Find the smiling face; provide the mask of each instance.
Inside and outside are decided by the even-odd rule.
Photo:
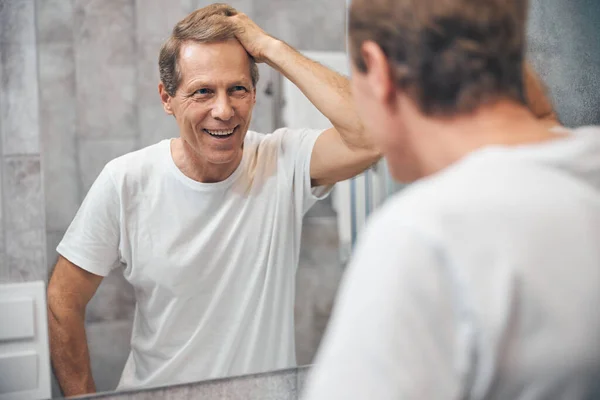
[[[242,154],[242,145],[251,120],[252,110],[256,100],[256,92],[253,86],[250,71],[250,60],[246,51],[237,40],[228,40],[223,42],[207,43],[187,42],[182,45],[178,62],[181,79],[175,95],[170,97],[161,82],[159,88],[165,111],[175,116],[185,147],[191,150],[195,158],[203,163],[228,169],[239,164]]]

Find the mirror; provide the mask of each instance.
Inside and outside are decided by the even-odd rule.
[[[178,135],[176,120],[164,113],[158,93],[158,51],[174,25],[184,16],[210,2],[197,0],[6,0],[0,3],[1,92],[0,97],[3,168],[0,251],[5,265],[0,269],[0,282],[46,281],[57,259],[56,249],[85,197],[107,161]],[[311,363],[319,344],[352,243],[368,215],[386,196],[401,188],[390,181],[382,164],[367,174],[365,178],[339,185],[333,195],[315,204],[304,217],[298,268],[295,279],[295,355],[298,366]],[[561,9],[561,1],[531,1],[530,48],[533,63],[552,92],[559,115],[566,126],[600,122],[597,93],[600,89],[599,48],[594,45],[593,16],[600,15],[600,10],[582,0],[570,6],[572,12]],[[334,69],[344,69],[345,45],[345,1],[237,0],[230,4],[251,17],[261,28]],[[86,310],[86,328],[93,375],[98,392],[115,390],[129,354],[136,293],[124,277],[124,267],[118,267],[105,277]],[[326,128],[291,83],[265,64],[259,64],[260,77],[250,130],[269,134],[282,126]],[[60,395],[55,383],[53,397]],[[579,48],[564,38],[579,42]],[[557,19],[548,15],[566,15]]]
[[[34,2],[36,51],[39,73],[40,132],[46,206],[47,268],[52,269],[57,259],[56,248],[90,188],[107,162],[124,154],[179,135],[174,117],[165,114],[157,89],[159,78],[157,61],[159,50],[177,22],[195,9],[209,5],[209,1],[187,0],[176,1],[162,0],[152,2],[128,0],[93,1],[46,0]],[[305,216],[296,282],[295,329],[296,360],[299,366],[312,362],[327,320],[342,270],[337,219],[331,196],[316,204]],[[94,380],[98,391],[115,390],[129,354],[136,295],[132,287],[124,277],[124,267],[118,267],[105,277],[86,310],[86,330]],[[345,55],[345,0],[309,3],[290,1],[242,0],[231,2],[232,6],[245,13],[266,31],[301,50]],[[296,101],[298,93],[286,98],[284,78],[265,64],[259,64],[260,76],[250,130],[269,134],[277,128],[298,122],[296,114],[283,104]],[[322,24],[324,29],[314,30],[315,24]]]

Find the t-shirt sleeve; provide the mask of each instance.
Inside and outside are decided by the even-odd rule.
[[[453,306],[452,287],[447,278],[442,260],[434,245],[410,230],[403,227],[392,229],[382,217],[368,227],[358,246],[342,284],[332,317],[307,383],[304,400],[365,399],[419,399],[456,398],[461,382],[460,373],[455,367],[462,362],[457,355],[461,350]]]
[[[120,201],[113,178],[107,165],[102,171],[91,187],[77,213],[57,248],[57,252],[65,258],[81,268],[96,275],[105,276],[113,269],[120,265],[119,253],[120,225],[119,219],[120,211]]]
[[[284,128],[275,133],[281,135],[281,152],[285,163],[289,165],[293,170],[294,191],[296,195],[296,200],[298,204],[302,204],[302,212],[305,213],[319,200],[326,198],[332,190],[333,185],[311,187],[310,166],[313,148],[319,136],[324,130],[301,129],[297,130]]]

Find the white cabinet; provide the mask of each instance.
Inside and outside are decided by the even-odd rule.
[[[4,284],[0,285],[0,400],[41,399],[51,399],[49,346],[48,341],[46,295],[44,282],[33,282]]]

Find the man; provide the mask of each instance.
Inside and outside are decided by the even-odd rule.
[[[302,217],[312,204],[327,193],[331,184],[358,174],[381,156],[367,138],[351,103],[348,80],[305,58],[285,44],[267,35],[244,15],[225,5],[215,5],[196,11],[180,22],[161,50],[159,64],[161,79],[159,91],[166,112],[174,116],[180,131],[179,139],[168,140],[111,161],[97,178],[57,251],[61,255],[48,287],[52,360],[56,374],[65,395],[94,392],[84,328],[85,307],[103,278],[115,267],[125,264],[124,275],[135,289],[136,307],[130,354],[118,389],[169,384],[295,366],[293,315],[295,272],[298,261]],[[269,136],[248,131],[258,76],[255,61],[268,63],[294,82],[334,126],[325,132],[281,129]]]
[[[524,54],[527,1],[485,0],[353,0],[349,24],[354,99],[364,125],[382,151],[396,180],[415,183],[391,199],[370,221],[348,268],[330,324],[305,391],[305,399],[502,399],[589,398],[600,375],[600,185],[600,128],[590,127],[573,130],[549,129],[548,124],[535,118],[524,104],[522,71]]]
[[[199,9],[178,23],[159,54],[160,81],[159,90],[166,113],[173,115],[181,133],[178,139],[168,140],[110,161],[98,177],[57,249],[60,257],[48,287],[49,318],[53,369],[66,396],[95,392],[84,327],[85,308],[105,274],[123,264],[125,277],[133,286],[137,298],[130,353],[118,389],[169,384],[295,366],[293,307],[303,214],[337,182],[358,174],[381,157],[365,136],[350,99],[348,80],[302,56],[285,44],[265,34],[245,16],[222,4]],[[324,132],[282,129],[268,136],[248,131],[256,95],[257,69],[254,61],[267,62],[294,82],[334,126]]]

